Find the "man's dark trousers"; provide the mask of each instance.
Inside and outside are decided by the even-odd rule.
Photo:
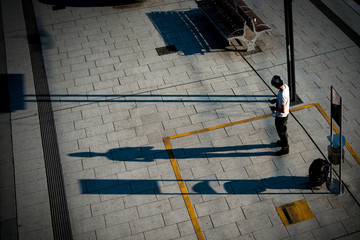
[[[287,128],[286,123],[287,125],[288,116],[284,117],[275,117],[275,126],[281,142],[281,146],[283,150],[289,150],[288,140],[287,133]]]

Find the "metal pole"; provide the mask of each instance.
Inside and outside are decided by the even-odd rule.
[[[330,96],[331,94],[330,115],[330,148],[332,148],[333,144],[333,138],[332,140],[333,133],[332,135],[333,125],[332,107],[333,101],[333,86],[331,86],[331,91]],[[333,168],[333,164],[330,160],[330,185],[332,182],[332,178],[333,172],[332,174]],[[332,152],[332,149],[331,150]]]
[[[295,75],[294,54],[294,48],[293,31],[293,27],[292,6],[292,0],[284,0],[285,18],[286,41],[287,60],[288,80],[290,92],[290,101],[295,103],[296,99]]]
[[[342,135],[342,97],[340,97],[340,127],[340,157],[339,174],[339,194],[342,194],[342,162],[343,156]]]

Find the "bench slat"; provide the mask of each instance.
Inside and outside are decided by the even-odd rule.
[[[234,1],[238,8],[246,15],[245,18],[246,20],[247,18],[247,24],[253,32],[257,32],[258,33],[264,31],[270,30],[271,28],[269,25],[265,24],[265,23],[251,8],[246,5],[244,1],[240,0],[231,0]]]
[[[244,1],[240,0],[195,0],[200,10],[202,10],[207,18],[211,21],[224,38],[228,40],[230,45],[231,39],[237,39],[243,42],[247,45],[247,50],[255,50],[254,46],[255,42],[259,35],[263,32],[269,31],[271,28],[270,26],[264,23],[264,21],[255,14],[252,9],[247,6]],[[254,37],[250,35],[250,39],[244,35],[248,35],[245,30],[245,26],[246,24],[255,35]]]
[[[222,32],[226,39],[229,40],[229,38],[238,37],[244,35],[244,30],[245,20],[233,10],[228,7],[231,7],[227,5],[223,6],[220,6],[219,2],[211,0],[204,0],[200,1],[197,1],[198,6],[206,15],[216,26],[220,32]]]

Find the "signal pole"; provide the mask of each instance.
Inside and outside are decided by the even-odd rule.
[[[285,19],[286,41],[287,62],[288,80],[289,87],[290,91],[290,101],[292,105],[295,105],[297,100],[295,78],[295,72],[294,51],[293,26],[292,2],[292,1],[293,0],[284,0]]]

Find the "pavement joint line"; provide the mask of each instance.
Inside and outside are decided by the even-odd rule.
[[[199,240],[205,239],[197,218],[195,211],[190,199],[189,194],[183,179],[176,159],[172,148],[170,140],[183,137],[201,133],[210,131],[231,126],[262,119],[268,118],[272,116],[272,114],[267,114],[255,117],[237,121],[220,125],[188,132],[180,134],[164,137],[163,140],[164,144],[169,156],[181,193],[183,197],[195,231],[197,236]],[[291,108],[289,112],[293,112],[313,107],[315,107],[330,125],[330,119],[323,108],[319,103],[313,103],[297,107]],[[360,164],[360,159],[349,143],[346,140],[346,146],[349,151],[356,161]],[[333,125],[335,132],[339,133],[339,131],[335,125]]]

